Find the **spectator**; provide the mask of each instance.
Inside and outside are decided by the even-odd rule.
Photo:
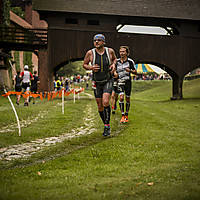
[[[39,79],[37,75],[37,71],[34,71],[33,80],[31,80],[31,92],[36,94],[37,93],[38,87]],[[35,98],[33,98],[33,104],[35,104]]]
[[[17,73],[14,79],[15,89],[16,92],[21,92],[22,90],[21,81],[22,83],[22,78],[20,76],[20,71],[17,71]],[[21,95],[16,95],[17,98],[16,103],[18,106],[19,104],[19,103]]]

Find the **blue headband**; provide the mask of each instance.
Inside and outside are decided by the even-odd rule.
[[[98,34],[94,36],[93,40],[101,40],[105,42],[105,36],[102,34]]]

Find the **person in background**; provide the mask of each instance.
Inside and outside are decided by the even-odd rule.
[[[22,83],[22,78],[20,76],[20,71],[17,71],[17,73],[14,79],[15,89],[16,92],[21,92],[22,90],[21,81]],[[17,98],[16,103],[18,106],[19,104],[19,103],[21,95],[16,95]]]
[[[53,81],[54,91],[56,91],[56,80]]]
[[[59,78],[57,76],[55,80],[56,82],[56,90],[54,91],[59,91],[61,88],[61,82]]]
[[[24,91],[25,92],[29,92],[30,90],[30,83],[32,79],[33,81],[33,76],[31,72],[29,72],[29,68],[28,65],[26,65],[24,66],[24,70],[25,71],[21,72],[20,76],[22,77],[22,88]],[[28,106],[29,98],[28,96],[25,100],[24,105],[24,106]]]
[[[33,80],[31,80],[31,92],[33,93],[37,93],[38,88],[39,78],[37,75],[37,71],[34,71]],[[33,104],[35,104],[35,98],[33,98]]]
[[[98,34],[93,37],[93,43],[95,48],[92,49],[87,52],[84,59],[83,68],[87,70],[92,70],[93,72],[93,80],[95,81],[96,85],[96,89],[94,89],[94,93],[96,100],[96,101],[98,108],[99,114],[104,124],[104,129],[103,136],[109,136],[110,134],[110,115],[111,111],[110,106],[110,98],[112,91],[112,75],[110,75],[114,72],[115,68],[116,58],[114,50],[112,48],[108,48],[104,46],[105,44],[105,36],[102,34]]]
[[[65,80],[63,76],[61,76],[60,78],[61,86],[61,90],[65,85]]]
[[[86,89],[89,89],[89,77],[88,72],[84,78],[86,83]]]
[[[65,87],[65,90],[68,91],[69,91],[70,79],[68,78],[65,79],[65,85],[64,83]]]
[[[118,75],[118,80],[119,98],[120,96],[119,103],[120,108],[122,115],[122,119],[121,117],[120,123],[124,123],[128,122],[128,114],[130,107],[130,99],[132,86],[131,77],[131,73],[136,74],[137,74],[134,61],[130,58],[128,57],[130,53],[129,47],[127,46],[121,46],[119,50],[120,56],[119,60],[118,58],[117,60],[116,67],[116,71]],[[124,110],[124,93],[126,96],[126,113]]]

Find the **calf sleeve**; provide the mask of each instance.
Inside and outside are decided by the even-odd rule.
[[[130,107],[130,103],[126,102],[126,113],[128,114]]]
[[[110,115],[111,111],[110,106],[106,106],[108,107],[104,107],[105,120],[105,124],[109,124],[110,122]]]
[[[104,111],[99,111],[99,114],[104,124],[105,124],[105,115]]]
[[[120,102],[119,100],[119,104],[122,115],[124,114],[124,102]]]

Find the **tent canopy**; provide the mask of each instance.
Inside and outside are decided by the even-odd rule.
[[[136,63],[135,67],[137,71],[137,73],[141,74],[142,73],[147,73],[156,72],[147,64],[139,64],[141,63],[137,64]]]

